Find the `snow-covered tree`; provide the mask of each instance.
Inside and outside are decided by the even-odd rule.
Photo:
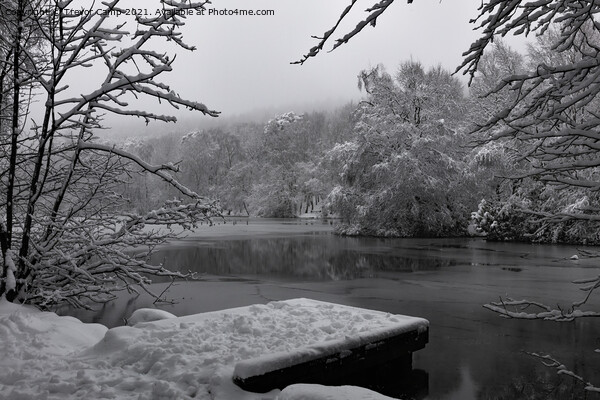
[[[2,126],[0,183],[2,196],[1,204],[0,242],[2,246],[0,295],[11,301],[20,301],[45,306],[66,301],[78,306],[89,306],[88,301],[104,301],[113,297],[117,290],[149,290],[150,275],[186,276],[146,263],[146,253],[170,234],[146,228],[150,224],[181,224],[189,226],[217,212],[213,204],[181,184],[172,175],[178,168],[170,163],[154,165],[129,152],[96,140],[98,132],[103,128],[102,115],[108,113],[174,123],[174,117],[136,109],[128,103],[140,96],[150,97],[177,108],[183,107],[212,116],[219,115],[202,104],[182,98],[157,78],[171,71],[174,58],[153,50],[152,43],[166,40],[185,50],[195,49],[183,41],[178,28],[184,25],[185,10],[201,10],[207,2],[160,1],[156,15],[135,17],[131,31],[124,20],[113,16],[126,13],[117,0],[94,4],[94,12],[71,13],[72,1],[30,0],[11,0],[1,2],[3,9],[0,25],[0,61]],[[126,175],[143,170],[169,183],[186,200],[176,199],[155,210],[142,214],[122,213],[124,199],[121,190]],[[84,71],[89,78],[85,87],[70,87],[72,77]],[[43,106],[40,114],[34,114],[29,107],[34,94]]]
[[[481,59],[478,65],[477,73],[471,82],[469,89],[471,97],[471,102],[469,106],[475,124],[481,125],[485,123],[498,112],[509,104],[509,102],[514,100],[514,94],[507,88],[500,90],[495,90],[499,82],[505,77],[525,72],[525,57],[513,49],[504,41],[498,38],[487,50]]]
[[[461,145],[464,141],[463,115],[465,102],[459,82],[444,70],[438,67],[425,71],[419,62],[409,61],[401,64],[394,78],[380,66],[359,74],[359,86],[365,89],[368,95],[356,111],[355,137],[351,140],[333,147],[326,155],[330,165],[337,169],[340,179],[327,198],[328,210],[341,216],[345,224],[339,228],[342,233],[384,236],[444,236],[465,233],[470,206],[476,204],[476,193],[465,189],[472,179]]]
[[[316,113],[299,115],[293,112],[287,112],[274,117],[266,123],[262,132],[247,148],[247,165],[236,172],[244,172],[245,177],[251,176],[251,187],[247,197],[248,208],[251,214],[269,217],[294,217],[305,210],[310,202],[314,202],[326,192],[321,181],[321,172],[318,167],[321,150],[324,142],[323,137],[326,127],[324,114]],[[242,182],[246,186],[247,179]],[[236,179],[243,178],[238,175]]]
[[[600,57],[599,24],[597,20],[600,7],[597,1],[553,0],[543,2],[527,1],[489,0],[483,2],[479,10],[479,16],[472,21],[481,32],[481,38],[471,45],[457,71],[462,71],[474,79],[480,67],[485,70],[486,64],[484,54],[499,36],[536,34],[545,38],[528,72],[519,71],[510,64],[505,65],[509,74],[490,90],[493,96],[510,91],[512,100],[496,113],[479,129],[488,130],[500,127],[490,140],[512,138],[521,141],[521,155],[534,166],[526,175],[562,187],[578,187],[596,191],[600,186],[597,171],[600,162],[597,158],[600,118],[597,112],[600,87],[598,80]],[[375,26],[378,17],[385,12],[395,0],[383,0],[366,9],[367,17],[358,23],[355,28],[335,41],[334,49],[350,40],[369,25]],[[358,4],[355,0],[341,14],[336,24],[319,38],[319,42],[298,62],[303,63],[320,52],[339,28],[341,21],[347,19],[350,11]],[[556,220],[575,219],[598,220],[600,207],[590,206],[571,213],[561,212],[545,216]]]
[[[600,117],[598,113],[600,87],[597,83],[600,70],[600,27],[593,16],[600,11],[600,6],[596,2],[554,1],[544,5],[530,3],[516,4],[493,0],[482,7],[480,27],[485,31],[483,37],[471,47],[462,65],[466,73],[475,74],[484,51],[495,35],[505,35],[509,33],[536,32],[541,37],[539,46],[533,47],[529,72],[508,75],[493,90],[494,94],[507,89],[513,96],[512,101],[481,126],[480,130],[493,130],[491,141],[503,140],[507,138],[518,141],[520,156],[532,167],[516,178],[531,177],[560,189],[582,188],[589,191],[590,204],[577,209],[544,212],[538,216],[551,221],[561,221],[576,219],[596,221],[600,219],[599,208],[592,200],[600,186],[598,148]],[[573,203],[580,203],[581,196],[575,196]]]
[[[267,122],[262,133],[255,144],[255,153],[258,158],[254,158],[254,177],[251,191],[248,198],[250,209],[253,214],[268,217],[295,217],[300,194],[298,184],[298,171],[295,164],[306,160],[306,148],[300,144],[304,139],[301,134],[306,133],[306,122],[302,116],[291,111],[277,116]]]
[[[525,201],[513,201],[514,211],[529,214],[529,218],[537,220],[532,237],[542,240],[562,236],[567,240],[575,240],[585,236],[600,218],[600,205],[597,201],[600,186],[598,148],[600,118],[598,114],[600,88],[597,83],[599,70],[599,27],[596,16],[600,10],[600,5],[594,1],[557,1],[539,2],[491,0],[484,1],[479,9],[479,16],[472,21],[483,34],[466,52],[463,63],[455,70],[470,75],[474,94],[487,94],[487,100],[478,103],[480,114],[488,118],[478,122],[480,144],[502,142],[502,147],[492,144],[479,155],[492,155],[493,151],[503,149],[509,142],[510,160],[516,164],[528,164],[526,167],[507,176],[518,183],[519,194]],[[506,46],[498,42],[498,37],[509,35],[537,34],[540,43],[530,49],[529,73],[517,55]],[[368,26],[373,25],[395,0],[384,0],[376,3],[366,10],[367,16],[352,29],[334,42],[334,49],[350,40]],[[321,36],[318,43],[298,63],[303,63],[318,54],[337,33],[341,21],[347,19],[357,2],[353,1],[340,15],[338,22]],[[546,194],[545,202],[528,202],[528,192]],[[485,76],[493,71],[506,74],[495,84]],[[538,208],[521,208],[529,204]]]

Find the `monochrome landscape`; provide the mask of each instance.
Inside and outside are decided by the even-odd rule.
[[[7,0],[0,5],[0,399],[512,399],[595,399],[600,391],[598,352],[600,205],[600,3],[590,0],[422,2],[418,1],[257,1],[111,0],[90,3],[78,0]],[[353,357],[354,344],[370,351],[391,337],[414,331],[429,342],[399,363],[364,369],[332,383],[303,379],[259,393],[243,389],[239,380],[326,357]]]

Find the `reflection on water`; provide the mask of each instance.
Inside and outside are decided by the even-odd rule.
[[[448,400],[453,399],[459,400],[464,399],[477,398],[478,387],[476,383],[473,379],[470,370],[467,366],[461,366],[459,371],[460,375],[460,378],[458,382],[458,387],[453,391],[449,393],[446,397]]]
[[[536,369],[529,369],[523,371],[521,376],[515,377],[499,387],[482,387],[475,398],[479,399],[500,400],[524,399],[537,400],[560,399],[578,400],[585,399],[597,399],[599,396],[589,393],[587,395],[584,389],[584,385],[576,381],[569,377],[557,375],[554,370],[539,371]]]
[[[251,239],[234,241],[204,242],[188,245],[176,245],[158,251],[150,261],[155,264],[162,263],[169,269],[215,275],[258,275],[282,278],[317,280],[343,280],[378,276],[379,272],[389,271],[400,272],[411,272],[433,270],[453,265],[455,261],[447,259],[423,258],[409,257],[398,254],[385,254],[374,252],[372,248],[365,248],[365,242],[355,238],[341,238],[330,235],[309,236],[305,235],[299,237]]]
[[[397,239],[342,237],[336,236],[321,226],[308,226],[297,220],[280,221],[260,220],[239,228],[234,225],[220,226],[214,237],[204,236],[186,239],[161,249],[150,259],[153,264],[163,263],[169,269],[215,275],[249,275],[292,280],[343,280],[383,276],[388,272],[416,272],[433,271],[458,265],[489,266],[499,266],[506,271],[519,272],[525,267],[574,265],[569,258],[581,250],[571,246],[537,246],[519,243],[489,243],[479,239]],[[589,265],[588,259],[576,262],[578,266]],[[242,236],[238,233],[240,229],[247,229]]]
[[[596,399],[600,396],[583,392],[583,386],[567,376],[560,376],[524,352],[550,353],[575,372],[600,385],[600,355],[592,351],[600,346],[600,324],[598,319],[584,319],[562,324],[540,321],[505,320],[480,306],[503,295],[565,305],[581,297],[581,293],[570,281],[599,275],[593,259],[573,261],[569,258],[582,250],[571,246],[539,246],[509,243],[487,243],[481,240],[463,239],[389,239],[337,237],[321,231],[310,232],[296,225],[262,222],[258,234],[228,235],[226,229],[235,230],[232,226],[224,227],[213,237],[206,235],[181,241],[161,250],[152,260],[183,271],[191,270],[205,275],[202,281],[180,283],[170,289],[170,297],[178,300],[177,304],[161,307],[177,315],[182,315],[295,297],[306,297],[394,313],[424,317],[430,321],[430,344],[414,355],[414,388],[398,388],[393,374],[380,374],[384,383],[373,383],[375,389],[391,394],[404,393],[406,398],[424,398],[433,400]],[[96,315],[69,313],[87,321],[101,322],[111,326],[119,325],[135,308],[152,306],[149,297],[122,298],[105,306]],[[600,309],[600,300],[592,297],[589,309]],[[168,284],[157,284],[155,292],[160,293]]]

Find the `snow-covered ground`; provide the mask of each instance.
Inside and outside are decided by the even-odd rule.
[[[295,384],[287,387],[281,392],[277,399],[280,400],[333,400],[337,399],[352,400],[393,400],[393,398],[382,395],[366,389],[352,386],[331,387],[319,385]]]
[[[368,333],[427,327],[427,320],[303,299],[289,300],[176,318],[165,312],[139,311],[128,320],[131,325],[107,329],[104,325],[83,323],[76,319],[13,304],[0,299],[0,399],[187,399],[275,399],[279,394],[281,399],[390,399],[376,393],[359,388],[346,387],[328,388],[315,385],[303,385],[263,394],[245,392],[233,384],[232,375],[237,361],[260,358],[266,354],[278,353],[278,363],[283,353],[293,360],[296,353],[321,348],[323,342],[338,343],[346,338],[365,337]],[[244,365],[245,371],[252,370],[252,366]]]

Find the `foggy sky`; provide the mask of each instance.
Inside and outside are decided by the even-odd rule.
[[[420,61],[427,67],[439,64],[452,72],[460,63],[462,54],[478,36],[469,20],[476,17],[480,0],[443,1],[421,0],[409,5],[403,0],[397,0],[379,19],[376,28],[369,27],[347,44],[330,53],[325,52],[301,65],[290,65],[317,43],[310,35],[321,35],[333,25],[350,0],[213,0],[212,9],[255,9],[274,10],[274,16],[192,16],[187,18],[183,32],[185,41],[196,46],[198,50],[190,52],[178,49],[173,72],[160,77],[183,97],[203,102],[211,108],[221,111],[223,116],[242,114],[266,108],[280,109],[284,107],[297,112],[307,111],[327,105],[340,105],[360,98],[361,94],[357,88],[357,75],[362,70],[382,63],[393,73],[400,62],[410,59]],[[373,4],[373,0],[358,2],[357,12],[349,16],[349,22],[341,26],[337,38],[351,30],[366,14],[362,11]],[[154,10],[158,2],[153,1],[130,0],[125,4]],[[173,111],[180,118],[189,118],[190,112]],[[173,53],[173,47],[166,47],[168,52]],[[168,107],[163,107],[162,112],[169,112]]]
[[[439,64],[452,71],[460,64],[462,54],[477,36],[468,20],[476,16],[479,0],[443,1],[420,0],[410,5],[402,0],[396,1],[379,20],[376,28],[367,27],[361,35],[331,53],[324,52],[300,66],[290,64],[308,51],[316,42],[310,35],[320,35],[332,26],[343,9],[349,4],[349,0],[215,0],[212,5],[218,9],[273,9],[275,16],[193,16],[188,18],[184,33],[186,40],[199,48],[197,52],[185,54],[181,51],[175,65],[175,71],[168,79],[181,95],[195,97],[225,114],[242,113],[258,108],[301,103],[343,102],[361,97],[357,87],[357,75],[363,69],[383,63],[389,71],[394,71],[400,62],[412,58],[428,66]],[[365,15],[362,11],[374,2],[370,0],[359,6],[360,13],[349,16],[351,23],[342,26],[338,34],[345,34]]]

